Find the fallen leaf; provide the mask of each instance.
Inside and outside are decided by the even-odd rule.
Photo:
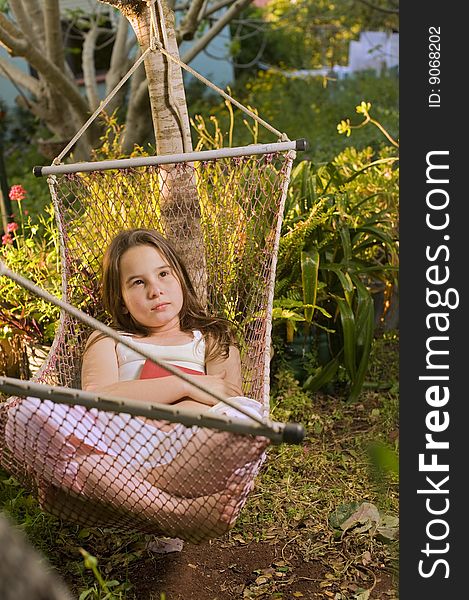
[[[271,563],[276,567],[283,567],[287,566],[287,562],[284,560],[276,560]]]
[[[232,536],[232,538],[235,542],[236,541],[241,544],[245,544],[244,545],[248,543],[240,534],[236,534]]]
[[[369,502],[363,502],[359,503],[350,503],[341,505],[330,515],[329,520],[332,527],[344,531],[349,530],[353,528],[355,533],[361,533],[370,529],[376,529],[381,523],[381,518],[378,510],[375,505]]]
[[[364,590],[358,593],[354,596],[354,600],[368,600],[370,596],[371,590]]]
[[[361,532],[368,530],[374,526],[375,528],[381,523],[381,518],[378,509],[371,503],[367,502],[363,502],[353,514],[341,524],[341,528],[345,531],[361,523],[365,524],[357,530]]]
[[[362,564],[365,566],[371,563],[372,561],[372,557],[370,552],[369,551],[365,551],[362,555]]]
[[[399,518],[396,516],[388,514],[383,514],[381,522],[376,531],[377,538],[384,542],[388,542],[399,539]]]

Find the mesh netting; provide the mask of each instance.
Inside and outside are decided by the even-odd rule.
[[[225,316],[237,324],[242,362],[243,394],[263,405],[263,416],[268,416],[271,308],[278,241],[285,194],[291,167],[292,153],[279,153],[208,161],[50,176],[49,181],[61,237],[64,298],[102,322],[109,322],[99,301],[100,269],[103,252],[118,231],[134,227],[155,228],[172,241],[186,263],[195,286],[210,313]],[[14,397],[4,403],[0,414],[1,464],[36,494],[43,508],[56,515],[85,525],[99,524],[173,536],[196,542],[223,534],[232,525],[245,502],[259,468],[265,457],[266,439],[176,423],[158,422],[125,414],[54,403],[49,400]],[[90,329],[64,312],[50,354],[34,380],[44,384],[79,388],[82,351]]]

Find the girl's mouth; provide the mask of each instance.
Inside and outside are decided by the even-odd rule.
[[[150,310],[155,311],[160,311],[166,308],[169,304],[170,303],[160,303],[156,305]]]

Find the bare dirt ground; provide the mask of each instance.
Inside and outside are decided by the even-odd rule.
[[[332,598],[336,600],[391,600],[397,598],[397,583],[389,573],[378,568],[358,570],[355,578],[351,579],[349,574],[343,581],[331,578],[328,566],[319,560],[305,561],[281,542],[272,543],[254,542],[233,546],[216,539],[212,542],[199,545],[186,544],[181,552],[164,555],[155,554],[146,561],[137,565],[128,578],[134,584],[133,592],[138,600],[199,600],[277,599],[287,600],[301,598],[314,600]]]

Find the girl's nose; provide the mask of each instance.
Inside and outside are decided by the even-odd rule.
[[[153,298],[159,296],[161,293],[161,289],[159,285],[155,282],[154,282],[150,284],[148,290],[149,296]]]

